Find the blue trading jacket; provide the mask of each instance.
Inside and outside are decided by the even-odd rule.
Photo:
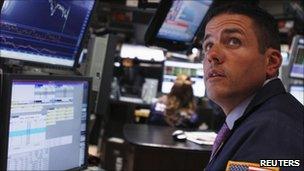
[[[276,79],[271,81],[258,91],[254,98],[246,109],[244,115],[236,121],[230,137],[225,141],[223,145],[213,157],[205,169],[212,171],[225,170],[228,160],[237,161],[250,162],[259,164],[261,159],[296,159],[301,160],[301,167],[280,167],[281,170],[304,170],[304,106],[296,100],[293,96],[286,92],[282,83],[279,79]]]

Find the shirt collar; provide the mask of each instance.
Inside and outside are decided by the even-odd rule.
[[[233,127],[236,120],[240,118],[243,114],[245,110],[253,98],[255,94],[253,94],[253,95],[247,98],[237,106],[228,114],[226,118],[226,122],[230,130],[232,130]]]
[[[272,77],[274,78],[270,78],[266,80],[265,81],[263,85],[264,86],[269,82],[275,79],[278,79],[278,77]]]
[[[245,110],[255,95],[254,93],[252,96],[251,94],[251,96],[247,98],[238,105],[227,115],[226,119],[226,123],[230,130],[232,130],[234,125],[235,121],[240,118],[243,114]],[[263,83],[263,87],[264,86],[269,82],[277,78],[278,77],[274,77],[272,78],[268,79]]]

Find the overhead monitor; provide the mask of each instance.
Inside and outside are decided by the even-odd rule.
[[[81,49],[81,43],[91,15],[95,0],[87,0],[83,1],[77,0],[52,0],[34,1],[12,0],[4,0],[4,2],[1,10],[0,21],[0,57],[25,61],[33,63],[40,63],[66,67],[72,67],[76,65]]]
[[[304,105],[304,95],[303,97],[304,93],[304,85],[290,85],[289,90],[289,91],[298,101]]]
[[[1,157],[1,170],[64,170],[85,168],[87,164],[87,147],[89,104],[89,96],[91,84],[91,79],[84,77],[32,76],[15,75],[5,75],[4,80],[4,95],[1,108],[3,108],[1,116],[1,146],[2,150]]]
[[[290,77],[300,79],[304,79],[304,37],[302,36],[295,36],[292,43],[291,52],[290,57],[291,55],[291,64]]]
[[[164,70],[162,86],[162,93],[166,93],[166,94],[170,92],[172,87],[173,86],[176,79],[179,74],[185,74],[189,76],[190,76],[192,82],[193,82],[192,86],[194,95],[197,97],[203,97],[205,94],[205,87],[203,79],[203,65],[200,63],[179,62],[175,61],[165,61],[164,66]]]
[[[120,57],[125,58],[135,59],[136,57],[138,60],[147,61],[152,61],[161,62],[165,60],[164,52],[162,50],[153,48],[149,48],[141,45],[123,44],[122,44],[120,53]]]
[[[145,39],[147,45],[153,45],[163,47],[170,50],[182,50],[186,48],[191,44],[200,28],[203,22],[204,17],[212,2],[212,0],[193,0],[189,1],[181,0],[171,0],[167,1],[161,1],[156,13],[146,32]]]

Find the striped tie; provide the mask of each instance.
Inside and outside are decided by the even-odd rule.
[[[224,123],[221,128],[217,135],[216,139],[215,140],[212,148],[212,152],[211,156],[212,158],[215,152],[219,147],[222,142],[229,136],[230,132],[230,130],[226,123]]]

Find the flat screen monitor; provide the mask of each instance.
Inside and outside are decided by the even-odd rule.
[[[298,101],[304,105],[304,95],[303,97],[304,93],[304,85],[290,85],[289,90],[289,91]]]
[[[203,79],[203,65],[200,63],[179,62],[176,61],[165,61],[164,66],[164,70],[162,86],[162,93],[166,94],[170,92],[172,87],[173,86],[176,79],[179,74],[185,74],[189,76],[190,76],[192,82],[193,82],[192,86],[194,95],[197,97],[203,97],[205,94],[205,87]]]
[[[0,57],[25,61],[33,63],[40,63],[58,66],[68,67],[72,67],[76,65],[81,49],[81,43],[91,15],[95,0],[45,0],[35,1],[13,0],[4,0],[4,1],[1,11],[0,30]]]
[[[155,45],[166,48],[170,50],[175,50],[184,49],[191,44],[200,28],[202,24],[204,18],[212,2],[212,0],[175,0],[173,1],[162,1],[159,6],[157,11],[152,21],[149,26],[145,36],[146,44],[149,45]]]
[[[149,48],[145,46],[139,45],[126,44],[122,44],[120,53],[120,57],[125,58],[135,59],[136,57],[138,60],[147,61],[152,61],[161,62],[165,60],[164,52],[162,50],[158,49]]]
[[[137,98],[141,98],[142,94],[142,89],[146,79],[152,79],[157,80],[158,83],[157,90],[159,93],[161,90],[161,85],[163,74],[163,62],[150,61],[134,59],[126,58],[122,58],[121,57],[120,62],[115,62],[116,67],[115,65],[113,72],[114,78],[115,76],[118,80],[120,91],[122,96],[128,96]]]
[[[290,77],[294,78],[303,79],[304,79],[304,37],[302,36],[297,36],[293,39],[291,55],[291,64]]]
[[[89,105],[89,96],[91,84],[91,79],[84,77],[64,77],[42,76],[6,75],[4,78],[4,95],[2,103],[4,109],[1,115],[1,123],[5,125],[1,127],[3,143],[1,157],[1,170],[65,170],[77,168],[85,168],[87,164],[87,145]]]

